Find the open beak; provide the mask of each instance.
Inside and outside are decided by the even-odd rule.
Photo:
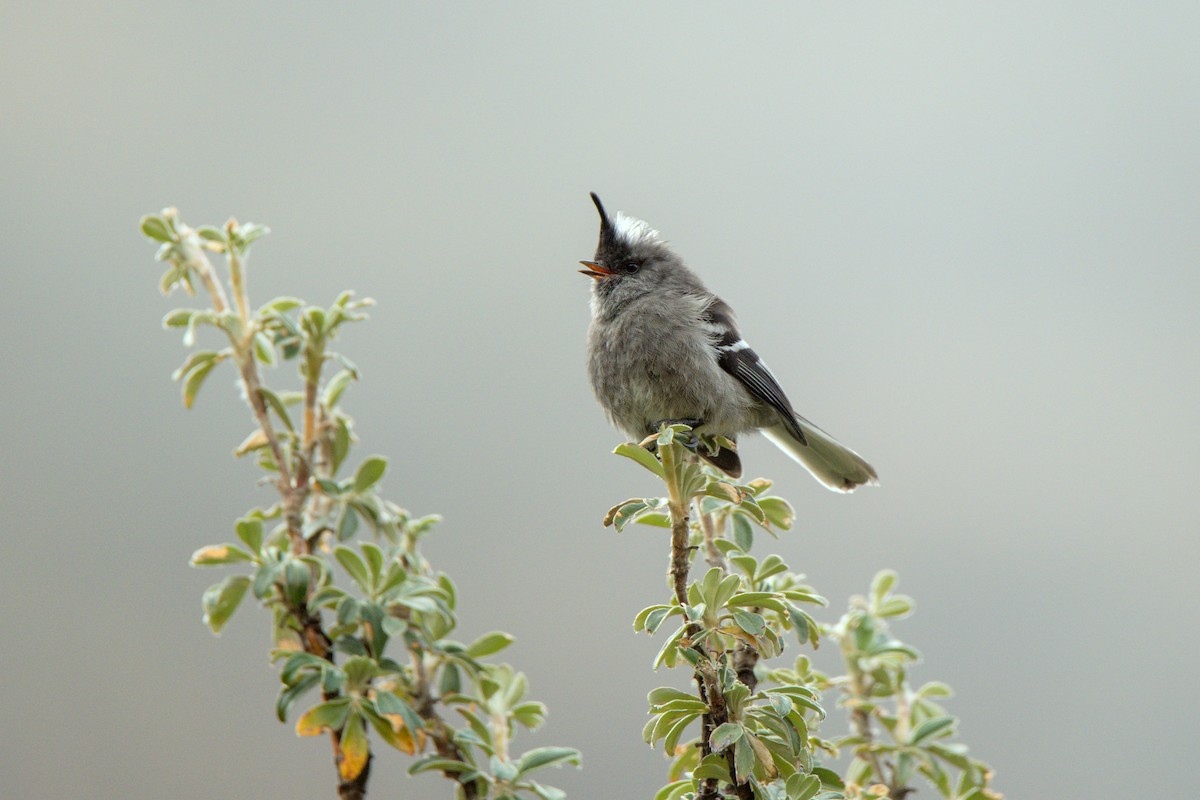
[[[616,272],[608,269],[593,261],[580,261],[579,263],[588,268],[583,270],[579,270],[580,273],[587,275],[593,279],[598,280],[610,276],[616,275]]]

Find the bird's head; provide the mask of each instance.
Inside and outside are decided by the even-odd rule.
[[[689,274],[678,257],[672,253],[657,231],[643,221],[618,212],[615,216],[609,216],[596,193],[591,193],[591,197],[600,215],[601,223],[599,240],[593,260],[580,262],[585,268],[579,272],[592,278],[595,297],[599,300],[623,301],[688,278]]]

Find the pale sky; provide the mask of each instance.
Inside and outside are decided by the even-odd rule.
[[[918,612],[894,631],[926,656],[912,677],[951,683],[963,741],[998,769],[997,787],[1012,798],[1168,796],[1199,739],[1195,683],[1197,608],[1200,346],[1200,7],[1193,3],[603,4],[40,3],[0,3],[0,217],[5,247],[0,512],[0,700],[7,731],[0,757],[7,795],[32,798],[332,797],[328,747],[274,721],[275,672],[267,662],[268,614],[247,604],[215,640],[200,623],[200,592],[223,574],[186,566],[196,547],[231,538],[233,519],[269,496],[230,452],[250,429],[228,371],[215,374],[190,413],[168,377],[185,353],[158,320],[187,298],[162,299],[151,247],[135,230],[140,214],[174,204],[191,224],[253,219],[273,227],[250,262],[254,298],[290,293],[327,304],[345,287],[377,299],[372,321],[340,342],[365,375],[346,397],[368,452],[391,457],[385,493],[415,512],[446,516],[427,553],[459,583],[463,638],[500,628],[518,637],[507,656],[551,709],[547,726],[516,745],[566,744],[584,750],[585,769],[551,776],[576,799],[650,797],[665,780],[665,761],[640,742],[647,690],[685,677],[650,671],[659,642],[632,635],[635,612],[665,598],[666,537],[653,528],[614,533],[599,522],[612,503],[656,491],[647,475],[609,453],[620,441],[593,400],[583,367],[588,287],[575,262],[592,254],[598,225],[587,191],[657,227],[740,316],[741,328],[802,412],[876,465],[883,485],[845,497],[827,492],[761,438],[743,445],[747,476],[768,475],[799,510],[798,529],[769,546],[835,602],[827,621],[883,567],[895,567]],[[375,762],[373,797],[449,797],[437,777],[405,778],[405,757],[386,751]],[[291,368],[267,376],[285,389]]]

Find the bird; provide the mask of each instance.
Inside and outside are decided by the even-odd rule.
[[[592,279],[587,349],[588,374],[595,395],[612,423],[636,441],[655,433],[664,422],[690,424],[694,433],[727,438],[734,447],[711,452],[701,445],[696,454],[734,479],[741,477],[742,465],[736,449],[737,436],[758,430],[827,488],[842,493],[878,483],[877,472],[866,460],[796,412],[774,375],[739,333],[732,308],[712,292],[647,222],[620,212],[611,217],[595,192],[589,194],[601,218],[599,240],[593,259],[580,261],[583,273]]]

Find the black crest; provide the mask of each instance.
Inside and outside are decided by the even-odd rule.
[[[598,211],[601,219],[600,237],[598,247],[598,251],[612,249],[616,244],[615,232],[610,219],[600,199],[596,193],[591,192],[590,196]]]

